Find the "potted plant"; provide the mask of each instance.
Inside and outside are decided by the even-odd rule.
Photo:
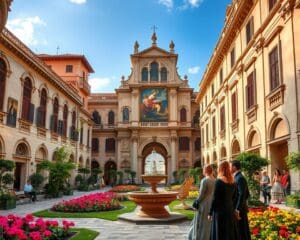
[[[295,208],[300,209],[300,191],[298,191],[293,194],[286,197],[286,204],[287,206]]]
[[[66,186],[67,181],[71,176],[71,171],[76,168],[74,163],[70,161],[70,152],[64,147],[62,147],[57,149],[56,154],[56,159],[57,160],[53,161],[44,160],[39,166],[40,169],[44,169],[49,171],[49,181],[45,188],[47,196],[54,197],[61,197],[63,196],[63,192]]]
[[[14,180],[13,176],[10,172],[14,170],[15,165],[13,161],[1,159],[0,162],[0,209],[3,210],[12,209],[16,207],[16,197],[13,191],[12,191],[8,189],[8,185],[12,184]]]

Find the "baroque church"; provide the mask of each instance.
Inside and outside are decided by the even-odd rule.
[[[155,31],[152,36],[152,45],[148,48],[140,51],[138,42],[135,42],[134,51],[130,56],[132,71],[127,79],[122,75],[120,87],[113,93],[91,94],[88,103],[88,108],[94,121],[92,136],[92,167],[101,167],[104,171],[104,179],[108,183],[110,178],[109,174],[111,169],[123,170],[130,169],[136,172],[137,182],[141,182],[140,175],[145,174],[149,171],[149,158],[155,156],[157,163],[157,170],[168,176],[167,182],[173,181],[172,173],[180,169],[186,169],[200,165],[200,154],[199,105],[195,102],[196,94],[189,86],[187,75],[182,80],[177,71],[178,56],[175,52],[173,40],[169,46],[169,52],[157,46],[157,39]]]

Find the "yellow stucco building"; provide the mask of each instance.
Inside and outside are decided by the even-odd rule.
[[[274,0],[263,1],[259,0],[234,0],[226,11],[225,24],[199,86],[199,93],[196,100],[200,105],[200,120],[202,144],[202,161],[206,163],[217,163],[223,160],[230,160],[242,151],[248,151],[255,152],[269,159],[271,163],[268,169],[271,175],[276,168],[283,170],[286,166],[284,158],[287,156],[288,152],[299,151],[300,147],[300,44],[300,1]],[[292,174],[292,189],[300,189],[299,172]]]

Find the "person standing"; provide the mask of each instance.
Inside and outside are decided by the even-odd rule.
[[[271,195],[270,190],[271,192],[270,179],[268,175],[267,176],[267,171],[264,170],[262,173],[263,175],[260,183],[262,187],[262,191],[264,199],[264,203],[266,204],[270,203],[271,199]]]
[[[208,221],[207,215],[208,216],[211,205],[214,188],[214,185],[215,179],[213,175],[213,167],[210,165],[206,165],[203,169],[203,175],[205,176],[201,181],[200,185],[200,189],[198,199],[199,207],[193,219],[191,228],[188,235],[188,239],[191,240],[209,240],[210,238],[210,231],[207,230],[210,229],[211,225],[211,221]]]
[[[31,201],[34,202],[36,201],[36,193],[33,189],[33,185],[32,187],[31,182],[29,179],[26,184],[24,186],[24,194],[30,197]]]
[[[230,166],[228,161],[224,161],[219,164],[218,171],[218,177],[216,181],[215,180],[215,185],[212,202],[208,217],[209,220],[212,220],[211,233],[210,240],[235,240],[239,239],[238,235],[238,231],[235,218],[234,209],[234,200],[236,192],[236,187],[232,176],[230,170]]]
[[[286,196],[290,195],[291,189],[291,182],[290,184],[291,180],[290,177],[289,170],[283,170],[282,184],[284,192],[285,197]]]
[[[281,204],[282,201],[284,196],[282,183],[282,176],[280,171],[278,170],[280,169],[276,169],[272,180],[273,185],[271,190],[272,198],[273,199],[275,204]]]
[[[235,160],[231,162],[231,173],[232,173],[234,177],[234,181],[237,187],[237,194],[234,201],[235,213],[236,216],[238,220],[238,228],[241,240],[251,240],[248,217],[247,215],[248,213],[248,208],[247,201],[250,195],[247,182],[245,178],[241,172],[241,165],[240,161],[236,160]]]

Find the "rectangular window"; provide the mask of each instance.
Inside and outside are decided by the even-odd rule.
[[[232,122],[235,122],[237,119],[237,108],[238,110],[237,105],[237,94],[238,93],[234,92],[231,97],[232,111]]]
[[[203,142],[204,144],[204,128],[202,128],[201,131],[201,144],[202,148],[204,146]]]
[[[99,151],[99,139],[97,138],[92,138],[92,152],[98,153]]]
[[[82,146],[83,142],[83,127],[81,124],[80,135],[80,143]]]
[[[88,129],[87,134],[87,147],[90,147],[90,129]]]
[[[255,71],[254,71],[247,77],[246,94],[246,100],[247,110],[251,109],[255,104],[256,101],[255,100],[256,89],[255,78]]]
[[[254,34],[254,20],[253,15],[248,22],[246,26],[246,42],[247,44],[251,41]]]
[[[223,82],[223,69],[221,68],[219,72],[219,74],[220,86]]]
[[[205,107],[207,107],[207,96],[205,96]]]
[[[190,141],[189,137],[179,137],[179,151],[189,151],[190,147],[189,146]]]
[[[195,145],[194,144],[195,151],[200,151],[201,149],[201,143],[200,138],[196,138]]]
[[[72,73],[73,71],[73,65],[66,65],[66,73]]]
[[[270,87],[271,91],[275,89],[280,85],[279,72],[279,60],[278,51],[278,47],[276,46],[269,54],[269,65],[270,83]]]
[[[213,138],[217,137],[216,136],[216,125],[215,116],[213,116],[212,121],[212,130]]]
[[[231,51],[230,55],[231,59],[231,68],[234,66],[235,62],[235,49],[234,47]]]
[[[277,0],[269,0],[269,11],[271,11],[277,2]]]
[[[106,152],[115,152],[115,139],[113,138],[108,138],[107,140],[106,138],[105,148]]]
[[[212,84],[211,89],[212,99],[214,96],[214,84]]]
[[[220,130],[223,131],[225,130],[225,106],[222,106],[220,109]]]

